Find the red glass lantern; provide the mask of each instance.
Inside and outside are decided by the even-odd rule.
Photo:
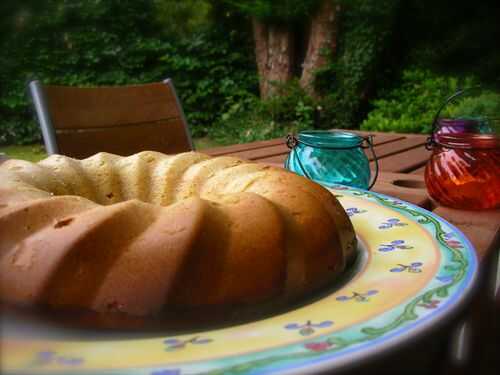
[[[431,197],[443,205],[455,208],[468,209],[483,209],[500,208],[500,137],[494,134],[462,133],[447,133],[443,134],[435,134],[432,146],[433,152],[425,170],[425,180],[428,191]]]
[[[473,101],[471,94],[476,95],[484,93],[479,86],[458,91],[447,99],[440,108],[432,123],[433,130],[428,143],[428,148],[433,151],[425,171],[425,182],[430,196],[441,204],[450,207],[464,209],[491,209],[500,207],[500,134],[494,130],[500,126],[498,113],[486,113],[484,104],[478,105],[471,111],[470,106]],[[469,107],[468,117],[438,118],[442,110],[457,99],[467,100],[465,108]]]

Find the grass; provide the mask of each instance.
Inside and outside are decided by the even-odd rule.
[[[40,145],[28,145],[24,146],[13,145],[9,146],[0,146],[0,154],[2,153],[6,154],[9,158],[20,159],[26,160],[34,162],[38,161],[46,157],[46,155],[44,147]]]
[[[201,151],[204,149],[216,147],[220,146],[221,144],[207,137],[202,137],[204,138],[197,138],[193,139],[195,148],[197,151]]]
[[[4,153],[10,158],[26,160],[33,162],[39,161],[47,156],[44,147],[40,145],[27,145],[25,146],[11,145],[9,146],[0,146],[0,154]],[[210,139],[205,137],[206,138],[198,138],[194,139],[195,150],[201,151],[205,149],[219,146],[220,144]]]

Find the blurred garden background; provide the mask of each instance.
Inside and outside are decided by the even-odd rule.
[[[500,101],[497,92],[500,82],[500,25],[500,8],[497,0],[467,1],[459,0],[64,0],[13,1],[4,0],[0,5],[0,151],[14,157],[36,160],[44,156],[40,133],[26,94],[26,83],[35,78],[45,83],[80,86],[121,85],[159,81],[169,77],[173,79],[198,149],[207,147],[280,137],[292,132],[314,128],[340,128],[409,133],[429,133],[434,115],[446,97],[461,87],[481,85],[490,88],[480,96],[449,110],[464,114],[482,111],[500,114]]]

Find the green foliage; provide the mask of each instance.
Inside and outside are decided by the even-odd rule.
[[[211,2],[207,0],[155,0],[156,10],[156,17],[158,21],[162,26],[166,34],[176,37],[181,36],[185,37],[194,32],[197,32],[211,26],[211,14],[213,10]]]
[[[252,93],[256,93],[258,84],[251,41],[244,30],[239,32],[221,26],[197,31],[179,38],[162,36],[161,29],[155,22],[155,9],[153,0],[139,2],[132,0],[105,0],[86,2],[63,0],[49,0],[44,9],[23,9],[19,30],[8,39],[1,40],[2,54],[0,58],[0,115],[0,144],[25,144],[40,141],[40,133],[31,113],[25,90],[25,84],[34,77],[45,83],[79,86],[110,85],[120,85],[160,81],[168,77],[173,79],[194,136],[204,135],[210,126],[235,103]]]
[[[149,73],[154,60],[158,55],[159,41],[147,38],[155,29],[148,17],[153,13],[152,1],[141,2],[112,0],[105,1],[83,2],[49,0],[44,3],[44,9],[27,8],[11,16],[18,19],[15,32],[9,33],[9,38],[2,38],[0,62],[0,79],[3,83],[0,93],[0,111],[2,118],[0,125],[0,143],[30,143],[39,139],[39,133],[30,113],[25,92],[25,83],[35,77],[47,83],[74,85],[107,84],[123,84],[150,80],[157,72]]]
[[[306,94],[300,86],[296,79],[284,85],[278,86],[278,94],[267,100],[261,101],[257,96],[249,96],[242,101],[236,103],[224,114],[216,125],[210,129],[210,137],[223,144],[238,142],[247,142],[282,137],[288,133],[296,133],[313,127],[314,115],[314,100]]]
[[[203,136],[222,114],[226,112],[234,105],[242,101],[250,95],[257,92],[258,82],[253,54],[249,49],[234,49],[234,45],[249,46],[249,43],[241,40],[241,35],[234,32],[228,34],[221,32],[194,35],[190,38],[172,43],[167,43],[167,52],[161,59],[167,71],[171,72],[194,136]]]
[[[260,20],[266,23],[280,23],[301,22],[314,12],[320,1],[318,0],[226,0],[226,2],[240,9],[245,13],[255,17]]]
[[[380,74],[382,57],[390,38],[395,15],[399,4],[399,0],[366,1],[362,0],[341,0],[340,4],[342,8],[340,30],[337,55],[332,58],[331,63],[316,73],[315,86],[325,96],[321,104],[324,109],[322,125],[326,127],[345,128],[355,128],[362,116],[362,105],[369,95],[370,87],[377,74]]]
[[[3,112],[0,122],[0,145],[5,144],[19,144],[21,145],[32,144],[40,141],[40,132],[37,123],[26,114],[26,119],[18,113],[8,114]]]
[[[448,108],[446,114],[448,117],[457,118],[464,118],[483,119],[484,123],[487,124],[487,129],[500,135],[500,95],[496,92],[486,90],[477,95],[467,96],[458,101]]]
[[[373,109],[361,126],[362,130],[385,131],[390,131],[408,133],[430,133],[434,117],[441,106],[450,95],[457,91],[458,87],[470,87],[475,84],[475,80],[469,77],[462,81],[455,77],[439,75],[428,70],[414,68],[403,71],[401,81],[392,88],[381,93],[378,99],[372,101]]]
[[[459,117],[461,118],[472,117],[470,118],[479,117],[500,118],[500,94],[486,90],[478,95],[471,96],[467,96],[460,100],[448,110],[449,117]]]

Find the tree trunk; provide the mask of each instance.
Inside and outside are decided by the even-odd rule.
[[[253,18],[253,28],[255,43],[255,52],[259,76],[260,94],[262,99],[266,99],[276,93],[276,87],[275,83],[285,83],[291,79],[293,71],[293,41],[292,34],[288,29],[273,25],[266,25]]]
[[[304,60],[302,74],[300,80],[300,84],[310,95],[317,96],[314,89],[314,74],[317,69],[325,65],[328,60],[328,54],[334,56],[336,51],[338,15],[340,7],[336,5],[334,0],[323,0],[317,10],[311,19],[311,24],[309,40],[306,55]]]

